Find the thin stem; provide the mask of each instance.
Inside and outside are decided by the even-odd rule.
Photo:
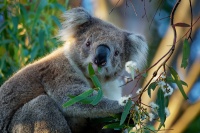
[[[192,32],[192,28],[193,20],[193,14],[192,7],[191,0],[189,0],[190,5],[190,9],[191,19],[191,24],[190,28],[191,26],[190,31],[188,38],[189,39],[193,40],[192,39],[191,36]]]
[[[114,7],[113,7],[109,13],[110,15],[112,12],[117,6],[120,1],[121,0],[118,0]]]
[[[134,5],[132,1],[133,0],[129,0],[131,4],[135,14],[137,17],[137,13]]]

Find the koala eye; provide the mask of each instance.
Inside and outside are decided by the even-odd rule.
[[[117,56],[119,55],[119,51],[117,51],[119,50],[115,51],[114,55]]]
[[[88,42],[87,41],[86,45],[88,48],[91,44],[88,40]]]

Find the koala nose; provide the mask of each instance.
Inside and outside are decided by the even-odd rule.
[[[110,50],[109,47],[103,44],[102,44],[98,46],[95,52],[96,52],[95,55],[94,62],[96,65],[101,67],[106,65],[107,61],[107,57],[108,58],[110,54]]]

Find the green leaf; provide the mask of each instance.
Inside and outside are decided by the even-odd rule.
[[[24,26],[27,24],[25,23],[29,21],[25,21],[28,19],[28,14],[26,8],[21,4],[19,5],[20,9],[20,13],[22,14],[22,19],[23,17],[22,21]]]
[[[32,49],[30,55],[31,58],[29,59],[32,61],[35,59],[38,53],[39,49],[39,47],[32,47]]]
[[[188,84],[185,82],[181,80],[181,84],[188,87]]]
[[[158,131],[163,125],[164,127],[164,123],[166,119],[165,108],[165,104],[164,91],[163,93],[162,89],[159,88],[157,93],[157,97],[156,102],[159,107],[158,110],[158,115],[160,118],[160,125]]]
[[[129,99],[126,105],[125,104],[124,110],[121,117],[120,121],[120,125],[122,125],[125,121],[127,117],[127,115],[128,115],[130,110],[132,106],[132,101],[130,100]]]
[[[43,47],[44,49],[44,44],[45,36],[45,32],[42,30],[40,30],[39,33],[39,43],[42,49]]]
[[[166,77],[166,82],[171,83],[175,83],[175,80],[171,77]],[[180,80],[182,85],[187,86],[188,87],[187,83],[182,80]]]
[[[188,64],[188,60],[190,53],[190,48],[189,43],[187,39],[185,39],[184,42],[183,47],[183,51],[182,60],[181,67],[185,69],[186,68]]]
[[[165,99],[165,107],[168,107],[169,101],[169,96],[166,96]]]
[[[87,104],[91,104],[92,100],[93,102],[96,97],[97,96],[95,96],[90,96],[92,97],[87,97],[79,102],[82,102],[80,103]]]
[[[8,22],[7,21],[3,22],[0,26],[0,33],[5,29],[8,24]]]
[[[99,80],[95,74],[95,72],[92,66],[92,63],[89,63],[88,68],[89,74],[91,79],[93,83],[96,88],[100,88],[101,90],[101,84]]]
[[[182,84],[180,80],[177,80],[176,83],[181,93],[185,100],[189,99],[188,98],[183,88]]]
[[[96,95],[92,95],[94,96],[87,97],[84,99],[78,102],[85,104],[90,104],[96,97]],[[71,98],[71,99],[76,97],[77,96],[69,95],[67,96]]]
[[[94,75],[90,76],[90,77],[93,83],[96,88],[100,88],[101,90],[101,87],[102,89],[101,84],[99,80],[96,75]]]
[[[41,11],[42,9],[43,11],[43,9],[48,3],[49,2],[45,0],[41,0],[43,1],[40,1],[37,11],[37,13]]]
[[[178,73],[171,67],[169,67],[169,69],[175,81],[175,82],[177,85],[182,95],[185,99],[186,101],[188,98],[183,88],[182,83],[179,76],[178,77]]]
[[[60,10],[63,12],[67,11],[66,10],[66,8],[60,4],[59,3],[55,3],[55,6]]]
[[[121,129],[125,126],[123,125],[118,124],[120,123],[112,123],[107,125],[106,125],[102,128],[105,129],[112,129],[116,128]]]
[[[98,93],[97,95],[91,103],[93,105],[94,105],[98,104],[100,100],[101,100],[103,96],[103,92],[101,88],[100,90],[99,88]]]
[[[93,93],[93,91],[95,90],[92,89],[88,90],[77,96],[71,99],[62,105],[63,108],[65,108],[74,104],[84,99]]]
[[[17,17],[12,17],[13,27],[13,28],[16,33],[18,25],[19,22],[19,18]]]
[[[151,99],[151,89],[154,91],[157,85],[157,83],[156,82],[152,82],[148,87],[148,94]]]
[[[55,23],[59,28],[60,30],[62,28],[61,24],[59,20],[56,16],[52,15],[51,17]]]
[[[91,76],[95,75],[95,72],[92,66],[92,63],[89,63],[88,67],[89,75]]]

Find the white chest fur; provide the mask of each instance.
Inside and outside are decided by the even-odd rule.
[[[120,87],[122,84],[123,83],[119,81],[121,80],[113,80],[115,81],[111,81],[104,83],[106,84],[102,84],[102,88],[104,96],[109,99],[112,100],[114,100],[119,101],[122,96],[122,87]]]

